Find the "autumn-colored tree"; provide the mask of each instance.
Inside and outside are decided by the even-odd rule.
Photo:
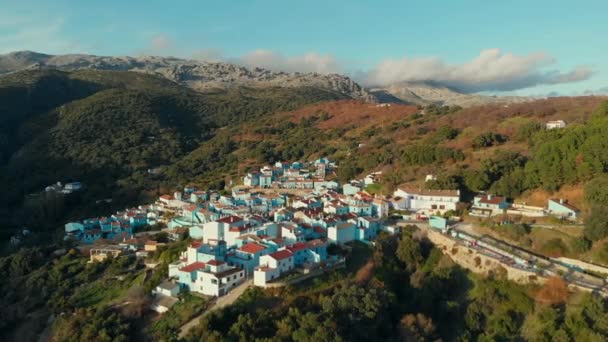
[[[568,287],[566,281],[559,277],[550,277],[545,283],[537,293],[536,296],[536,300],[541,303],[544,303],[550,305],[554,305],[564,303],[566,302],[569,296],[569,292]]]
[[[367,283],[373,276],[374,271],[375,267],[373,260],[370,260],[362,267],[358,270],[355,276],[355,281],[362,284]]]
[[[422,314],[418,313],[419,314],[408,314],[403,317],[400,322],[399,326],[399,330],[401,335],[404,340],[409,341],[426,341],[431,340],[435,338],[435,327],[431,319]]]

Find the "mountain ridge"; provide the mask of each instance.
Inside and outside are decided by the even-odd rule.
[[[370,102],[377,102],[376,98],[370,94],[357,83],[347,76],[336,74],[302,73],[297,72],[291,73],[273,71],[257,67],[252,69],[228,63],[191,60],[169,57],[146,56],[138,57],[123,56],[117,57],[88,55],[84,54],[56,55],[50,55],[28,51],[19,51],[0,56],[0,75],[22,70],[50,68],[68,71],[83,69],[90,69],[120,71],[132,71],[158,75],[196,90],[201,91],[217,88],[228,88],[234,86],[267,87],[282,87],[286,88],[305,87],[314,87],[331,90],[361,101]]]
[[[286,88],[313,87],[330,90],[360,101],[375,103],[395,103],[419,105],[425,106],[430,104],[443,105],[457,105],[463,107],[500,103],[519,103],[532,100],[527,97],[501,97],[462,93],[442,85],[431,82],[399,82],[388,85],[373,87],[367,89],[348,76],[333,73],[329,74],[274,71],[259,67],[251,68],[224,62],[213,62],[171,57],[147,56],[100,56],[80,54],[52,55],[29,51],[17,51],[0,56],[0,76],[22,70],[52,68],[67,71],[90,69],[118,71],[132,71],[157,75],[198,91],[207,91],[219,88],[223,89],[238,86],[261,87],[282,87]]]
[[[371,94],[388,102],[392,102],[422,105],[431,105],[429,104],[470,107],[482,105],[502,103],[507,104],[527,102],[533,99],[528,97],[510,96],[488,96],[477,94],[467,94],[440,84],[429,81],[423,81],[413,82],[403,81],[380,87],[374,87],[369,90]]]

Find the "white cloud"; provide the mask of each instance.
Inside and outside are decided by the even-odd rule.
[[[583,90],[583,95],[597,95],[604,96],[608,95],[608,85],[607,87],[603,87],[598,89],[588,89],[584,91]]]
[[[244,56],[234,59],[235,63],[244,65],[250,67],[261,67],[277,71],[292,72],[315,72],[324,74],[331,73],[338,73],[343,70],[337,60],[331,55],[324,55],[314,52],[310,52],[300,55],[292,56],[288,56],[268,50],[258,49]]]
[[[159,34],[161,35],[154,36],[151,41],[151,48],[155,50],[162,51],[172,47],[173,44],[171,39],[166,35],[164,34]]]
[[[392,59],[386,60],[380,63],[365,76],[364,83],[372,85],[384,85],[404,81],[412,82],[419,81],[434,82],[468,92],[491,91],[507,91],[547,84],[554,84],[575,82],[585,80],[592,76],[592,71],[585,67],[579,67],[569,72],[563,73],[556,70],[548,70],[546,69],[556,61],[550,56],[543,53],[538,53],[522,56],[515,55],[511,53],[504,53],[499,49],[483,50],[477,57],[463,64],[448,64],[438,57]]]
[[[76,51],[82,49],[79,45],[63,35],[64,19],[63,17],[48,19],[41,17],[28,17],[6,14],[8,13],[0,14],[0,53],[6,53],[14,51],[27,50],[50,53],[64,53],[67,51]]]

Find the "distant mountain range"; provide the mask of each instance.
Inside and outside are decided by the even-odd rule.
[[[399,82],[388,86],[370,89],[369,92],[377,98],[379,102],[385,102],[406,103],[420,105],[438,104],[443,105],[457,105],[463,107],[471,107],[481,105],[504,103],[506,104],[527,102],[533,99],[528,97],[506,96],[487,96],[475,94],[465,94],[449,88],[445,86],[428,82]]]
[[[399,103],[422,105],[434,104],[447,105],[458,105],[464,107],[496,103],[515,103],[529,101],[527,97],[500,97],[461,93],[443,86],[427,82],[408,83],[404,82],[367,90],[347,76],[336,74],[302,73],[277,72],[261,68],[249,68],[227,63],[180,59],[172,57],[143,56],[139,57],[111,57],[80,54],[58,55],[51,55],[27,51],[19,51],[0,56],[0,75],[22,70],[52,68],[69,71],[81,69],[89,69],[123,71],[133,71],[159,75],[178,83],[199,91],[236,86],[265,87],[314,87],[336,92],[351,98],[368,102]]]

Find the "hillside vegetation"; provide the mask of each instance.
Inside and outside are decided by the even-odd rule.
[[[327,155],[339,163],[338,179],[344,182],[366,171],[383,170],[382,189],[386,193],[401,183],[420,181],[426,173],[438,174],[438,180],[427,185],[438,188],[460,188],[466,196],[484,190],[515,198],[541,189],[551,193],[568,184],[582,184],[604,174],[608,161],[603,138],[608,128],[607,110],[600,97],[553,98],[518,104],[484,106],[465,109],[432,105],[423,108],[403,105],[380,106],[346,99],[343,95],[320,88],[233,88],[199,93],[163,78],[139,73],[89,70],[66,72],[47,70],[15,73],[0,78],[0,94],[4,124],[0,133],[0,177],[8,187],[2,198],[4,225],[26,225],[54,230],[67,217],[77,218],[103,210],[91,203],[104,198],[113,198],[116,206],[131,205],[188,183],[217,189],[263,163]],[[47,210],[57,206],[47,199],[32,199],[26,195],[42,190],[50,182],[81,180],[88,189],[75,210],[73,203],[60,210]],[[544,122],[556,119],[566,120],[566,129],[545,131]]]
[[[244,122],[253,122],[261,117],[275,112],[293,109],[309,103],[344,98],[339,93],[315,88],[238,88],[200,93],[158,77],[136,73],[87,70],[68,73],[49,70],[16,73],[0,78],[1,119],[0,140],[0,178],[8,187],[2,194],[0,206],[6,210],[1,221],[10,225],[9,212],[19,224],[36,225],[51,225],[57,223],[44,218],[32,222],[30,213],[24,212],[14,217],[11,209],[21,204],[27,194],[43,190],[46,185],[59,181],[80,180],[87,186],[87,204],[103,198],[121,199],[120,204],[137,201],[137,194],[143,190],[155,189],[162,184],[176,185],[176,179],[150,175],[148,169],[172,166],[199,148],[214,148],[215,142],[248,129]],[[233,150],[219,151],[219,158],[222,162]]]

